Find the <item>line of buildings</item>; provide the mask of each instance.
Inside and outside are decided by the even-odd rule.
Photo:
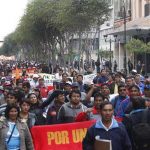
[[[97,34],[95,30],[89,32],[88,35],[88,42],[86,42],[91,44],[91,46],[86,47],[84,51],[84,59],[92,59],[97,60],[97,54],[103,55],[102,54],[102,52],[107,51],[109,55],[107,59],[107,60],[111,60],[112,64],[116,60],[118,67],[119,71],[125,67],[125,63],[126,61],[126,66],[127,68],[127,63],[130,58],[134,64],[134,66],[137,62],[139,60],[144,63],[146,62],[146,64],[150,64],[150,54],[146,54],[146,61],[144,55],[140,54],[139,54],[135,56],[131,53],[130,54],[126,48],[125,50],[125,44],[134,37],[143,38],[145,42],[149,42],[150,40],[150,0],[108,0],[111,5],[110,10],[111,8],[111,15],[110,19],[100,26],[99,31]],[[78,49],[79,45],[78,38],[74,38],[73,45],[74,49]],[[150,72],[150,68],[147,67],[147,72]],[[90,58],[88,58],[88,55],[90,55]],[[84,42],[84,38],[83,36],[83,40]]]

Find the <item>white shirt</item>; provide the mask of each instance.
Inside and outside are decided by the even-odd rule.
[[[38,80],[36,83],[34,80],[31,80],[30,83],[32,89],[36,88],[39,84]]]

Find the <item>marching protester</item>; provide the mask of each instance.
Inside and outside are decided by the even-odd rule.
[[[92,150],[95,142],[95,138],[98,134],[103,140],[111,140],[112,144],[112,150],[130,150],[132,144],[133,150],[148,150],[134,144],[137,142],[132,137],[132,130],[135,125],[141,122],[140,118],[144,118],[142,111],[145,110],[149,111],[150,105],[150,86],[149,77],[144,77],[136,72],[132,72],[127,77],[121,72],[111,72],[101,66],[102,69],[96,74],[92,71],[87,76],[71,68],[68,73],[62,68],[58,66],[59,73],[55,74],[40,74],[41,69],[39,65],[31,74],[27,72],[30,70],[32,65],[29,63],[30,68],[26,69],[22,65],[23,74],[15,81],[15,74],[10,75],[10,70],[0,77],[0,81],[1,85],[0,90],[0,124],[2,119],[5,115],[6,108],[10,105],[17,105],[20,111],[16,121],[22,124],[26,124],[30,130],[34,129],[34,126],[50,125],[72,123],[81,125],[85,121],[96,123],[88,130],[84,140],[83,141],[83,149],[88,150]],[[133,125],[131,119],[131,115],[134,119]],[[149,127],[145,130],[149,131]],[[4,120],[7,120],[7,116]],[[127,133],[125,128],[125,127],[127,128]],[[20,132],[19,128],[17,132]],[[138,146],[141,149],[137,149]],[[20,146],[22,146],[20,142]]]
[[[30,112],[36,115],[37,119],[36,124],[39,125],[44,125],[45,123],[45,118],[43,116],[43,109],[41,109],[40,104],[40,102],[39,102],[37,97],[35,93],[30,93],[28,96],[28,97],[30,104],[30,108],[29,112]]]
[[[75,122],[75,119],[77,115],[81,112],[85,112],[87,109],[87,107],[81,103],[81,95],[80,91],[71,91],[71,93],[69,95],[70,100],[69,102],[62,105],[58,113],[58,122],[61,123],[68,123]]]
[[[84,103],[86,100],[87,102],[86,97],[86,93],[84,92],[79,91],[81,92],[81,101]],[[72,83],[72,90],[79,90],[79,87],[77,82],[73,82],[75,83]],[[84,87],[85,87],[85,86],[84,85]]]
[[[114,77],[114,81],[109,85],[110,89],[110,93],[113,94],[118,94],[118,87],[120,84],[124,84],[121,80],[120,75],[119,74],[115,74]]]
[[[38,74],[33,74],[33,77],[31,81],[30,80],[30,85],[32,89],[37,88],[35,87],[39,86],[38,78],[39,78]]]
[[[26,150],[26,149],[30,150],[34,150],[34,149],[30,132],[26,124],[22,123],[18,120],[19,114],[20,111],[18,106],[14,104],[13,104],[6,106],[5,115],[5,119],[0,121],[0,141],[1,149],[4,150],[10,150],[14,149],[19,150]]]
[[[93,107],[88,109],[84,112],[82,112],[77,115],[75,120],[77,121],[75,122],[79,122],[89,120],[98,120],[100,116],[99,107],[102,102],[104,102],[104,98],[100,93],[96,93],[94,96],[94,102]]]
[[[35,93],[40,104],[41,102],[42,104],[43,100],[42,95],[41,97],[42,91],[40,89],[36,88],[31,91],[34,93]],[[48,90],[44,91],[45,92]]]
[[[110,100],[110,89],[108,84],[105,83],[101,85],[101,93],[103,96],[105,101],[106,99],[106,101]]]
[[[27,100],[24,100],[20,101],[20,109],[21,109],[19,114],[19,118],[21,122],[27,123],[29,129],[36,124],[37,118],[35,114],[34,113],[30,113],[29,111],[30,109],[30,105],[31,105],[29,101]]]
[[[47,98],[48,94],[48,87],[45,86],[44,79],[43,78],[39,78],[38,80],[38,84],[40,85],[36,86],[37,87],[33,89],[35,92],[35,89],[40,89],[39,90],[39,94],[41,97],[42,98]],[[36,91],[37,91],[38,90],[36,90]]]
[[[125,80],[127,91],[129,87],[135,84],[134,77],[130,76],[129,76],[128,77],[127,76]]]
[[[6,98],[7,100],[7,96],[10,90],[11,92],[12,88],[10,87],[3,87],[2,85],[1,89],[2,87],[1,93],[2,91],[2,98],[0,104],[1,105],[7,103]]]
[[[77,82],[76,82],[78,85],[80,92],[85,92],[83,80],[83,75],[79,74],[78,76],[77,74]]]
[[[55,95],[55,99],[52,105],[50,106],[49,106],[46,117],[46,124],[50,124],[48,125],[53,124],[57,124],[58,122],[57,118],[58,114],[58,112],[61,106],[65,103],[65,99],[64,92],[62,91],[58,91],[56,97]]]
[[[144,86],[144,90],[143,95],[145,97],[150,98],[150,80],[145,80]]]
[[[71,73],[71,77],[73,78],[73,82],[76,82],[77,80],[77,75],[78,75],[77,71],[73,70]]]
[[[4,104],[5,102],[4,93],[3,95],[4,90],[2,86],[0,86],[0,105]]]
[[[20,79],[16,81],[16,87],[18,87],[22,89],[23,84],[23,80]]]
[[[126,116],[124,116],[123,121],[124,125],[125,125],[128,132],[128,134],[132,142],[132,144],[133,150],[149,150],[150,148],[150,115],[150,111],[148,109],[144,109],[146,108],[145,104],[145,100],[141,97],[135,97],[137,98],[133,98],[132,103],[133,108],[130,114]]]
[[[55,74],[57,80],[58,79],[62,80],[62,78],[63,70],[59,68],[58,71],[59,69],[58,73]]]
[[[83,150],[92,150],[94,149],[95,137],[98,136],[101,138],[99,139],[107,140],[111,140],[112,148],[112,150],[132,150],[131,142],[130,141],[126,130],[123,124],[117,122],[113,117],[113,106],[110,102],[104,101],[106,102],[101,103],[100,107],[100,111],[101,119],[96,122],[91,128],[89,128],[83,141]]]
[[[25,81],[25,83],[24,81],[22,87],[25,94],[25,98],[27,98],[29,93],[31,93],[31,86],[29,82]]]
[[[68,81],[69,82],[63,83],[63,89],[59,89],[52,91],[52,92],[43,103],[42,102],[41,108],[44,108],[51,104],[54,100],[57,95],[59,94],[60,90],[62,91],[63,90],[65,98],[65,102],[68,102],[69,100],[69,95],[73,88],[72,87],[72,83]]]
[[[111,101],[112,105],[113,103],[114,110],[114,114],[116,117],[119,112],[119,108],[122,101],[128,98],[127,91],[125,84],[122,84],[118,86],[118,95],[114,97]]]
[[[142,95],[144,91],[144,82],[143,84],[144,81],[143,76],[142,78],[140,74],[136,74],[138,75],[135,75],[134,80],[135,78],[135,84],[138,85],[138,86],[140,89]]]
[[[4,103],[4,104],[0,106],[0,116],[4,116],[5,110],[7,106],[7,105],[11,104],[15,104],[18,105],[18,98],[16,93],[14,93],[16,92],[12,90],[8,92],[6,99],[6,103]]]
[[[114,82],[114,73],[113,75],[112,73],[108,75],[108,81],[106,82],[109,86],[110,85]]]
[[[98,84],[98,79],[99,79],[101,75],[99,71],[98,71],[96,76],[94,77],[93,82],[94,84]]]
[[[62,78],[59,85],[59,89],[62,89],[63,91],[64,85],[68,80],[68,74],[67,73],[63,73],[62,76]]]
[[[101,75],[98,80],[98,82],[97,80],[98,84],[102,84],[107,82],[105,81],[108,81],[107,73],[105,69],[102,69],[101,71]]]
[[[141,95],[139,87],[137,85],[133,85],[128,88],[128,92],[130,93],[129,97],[121,102],[118,110],[118,114],[115,115],[122,118],[126,113],[129,114],[131,110],[132,104],[132,98],[136,97]]]

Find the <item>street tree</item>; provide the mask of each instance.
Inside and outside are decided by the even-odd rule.
[[[21,19],[20,23],[16,30],[14,34],[14,40],[17,44],[18,50],[22,49],[26,56],[30,56],[32,60],[33,59],[39,60],[44,58],[51,62],[56,63],[56,55],[62,58],[61,64],[66,65],[64,57],[66,55],[74,54],[74,52],[68,52],[72,50],[73,39],[79,39],[79,46],[78,53],[79,57],[82,53],[83,44],[82,40],[85,34],[89,31],[94,28],[99,29],[98,26],[100,26],[104,21],[108,19],[109,13],[109,5],[107,1],[103,0],[56,0],[32,0],[28,5],[26,11],[24,15]]]
[[[18,50],[17,43],[14,39],[14,33],[10,33],[12,34],[7,35],[4,40],[4,42],[1,48],[0,49],[0,54],[1,54],[5,55],[10,56],[17,52]]]
[[[149,46],[147,45],[150,45],[145,43],[141,40],[137,39],[131,39],[126,45],[127,50],[133,53],[137,53],[150,52]]]

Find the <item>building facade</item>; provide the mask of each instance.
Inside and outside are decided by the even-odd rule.
[[[93,29],[82,37],[82,43],[86,43],[82,50],[83,50],[82,53],[81,58],[84,60],[88,59],[88,61],[92,59],[96,61],[98,57],[98,53],[101,54],[101,51],[105,51],[114,55],[111,58],[112,65],[115,60],[116,60],[118,65],[117,69],[120,70],[125,68],[125,63],[126,62],[126,66],[127,69],[128,67],[128,60],[131,59],[134,64],[135,68],[136,66],[136,61],[134,61],[135,57],[133,53],[127,52],[129,51],[125,49],[125,44],[129,41],[136,36],[137,37],[141,38],[141,35],[145,38],[147,43],[149,41],[150,29],[150,0],[110,0],[111,7],[111,15],[110,19],[100,26],[99,31],[100,32],[96,32],[96,29]],[[77,36],[76,35],[73,39],[73,49],[75,50],[77,55],[79,54],[79,40]],[[143,60],[143,56],[138,55],[137,54],[136,59]],[[110,60],[110,57],[105,57],[104,60]],[[114,39],[114,35],[118,35],[117,36],[116,42]],[[107,35],[107,40],[105,41],[104,35]],[[125,60],[125,52],[126,54],[126,61],[123,61]],[[149,56],[147,55],[148,56],[147,60],[150,60]],[[139,34],[138,29],[141,29]]]
[[[78,56],[80,53],[80,59],[81,57],[84,60],[92,61],[91,60],[97,61],[98,57],[98,53],[100,56],[100,61],[105,60],[109,61],[110,59],[109,55],[114,51],[115,44],[113,41],[111,44],[111,48],[110,45],[109,39],[113,39],[113,36],[111,35],[108,36],[107,41],[105,41],[104,36],[104,35],[108,35],[112,30],[113,32],[114,18],[114,5],[113,0],[108,0],[110,5],[110,15],[109,20],[104,22],[99,28],[99,30],[96,30],[96,28],[91,29],[91,31],[89,31],[86,33],[82,35],[82,52],[79,52],[79,45],[80,47],[79,37],[76,35],[75,34],[72,40],[73,50]],[[104,52],[106,51],[107,56],[103,56],[106,54],[103,55],[103,51]],[[77,56],[76,58],[78,58]],[[113,62],[113,59],[112,60]]]
[[[124,67],[124,61],[121,61],[124,59],[125,55],[125,50],[126,52],[126,65],[129,59],[131,59],[134,64],[135,70],[136,68],[136,64],[138,60],[139,60],[146,64],[146,63],[150,63],[150,62],[146,61],[144,57],[144,56],[137,55],[136,57],[132,54],[134,53],[129,53],[128,50],[125,49],[125,44],[130,40],[133,38],[144,39],[144,42],[146,42],[150,41],[150,0],[122,0],[124,1],[118,0],[114,0],[114,19],[114,27],[113,32],[109,33],[112,34],[117,34],[118,36],[118,42],[115,46],[114,57],[117,61],[119,65],[119,69],[123,69]],[[149,60],[149,56],[147,54],[147,60]],[[146,70],[149,71],[150,73],[150,70]],[[135,60],[136,58],[137,60],[137,61]]]

